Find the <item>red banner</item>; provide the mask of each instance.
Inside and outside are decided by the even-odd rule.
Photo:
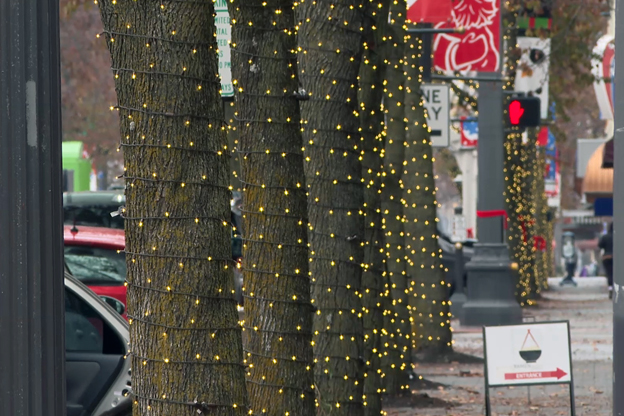
[[[452,17],[452,5],[451,0],[407,0],[407,19],[413,23],[430,23],[434,24],[450,22]]]
[[[500,52],[500,39],[501,25],[500,0],[453,0],[452,22],[435,24],[435,28],[464,28],[466,33],[448,33],[436,34],[434,42],[434,66],[438,69],[444,71],[460,71],[497,72],[500,68],[501,57]]]

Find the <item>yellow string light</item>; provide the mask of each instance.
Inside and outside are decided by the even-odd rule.
[[[382,331],[382,343],[384,358],[382,363],[386,382],[386,393],[392,395],[409,393],[409,382],[407,370],[411,370],[411,342],[405,336],[411,334],[408,293],[407,259],[404,247],[404,225],[406,220],[403,211],[404,205],[402,180],[405,145],[406,123],[403,109],[405,94],[404,81],[406,77],[405,59],[405,31],[406,1],[394,1],[390,6],[390,26],[386,41],[388,50],[386,75],[383,83],[384,91],[385,132],[384,175],[384,197],[382,201],[383,225],[385,232],[385,247],[388,276],[385,283],[387,291],[386,298],[389,302],[384,313],[384,331]]]
[[[237,178],[242,185],[244,202],[242,213],[244,230],[243,259],[245,311],[244,332],[245,363],[248,367],[247,383],[252,409],[271,415],[313,415],[316,411],[313,372],[312,315],[313,309],[310,297],[310,282],[308,278],[307,199],[304,184],[302,140],[298,99],[295,93],[298,88],[295,19],[293,1],[232,0],[228,4],[232,21],[232,62],[233,84],[237,86],[235,115],[238,126],[237,153],[241,155]]]
[[[166,414],[195,413],[207,414],[217,409],[242,416],[249,411],[245,386],[241,332],[234,298],[229,294],[233,288],[231,248],[228,173],[228,156],[223,113],[220,103],[213,2],[170,2],[155,9],[152,2],[102,0],[98,2],[104,25],[103,36],[111,53],[118,103],[113,109],[118,111],[120,120],[127,205],[123,211],[126,233],[127,285],[131,348],[128,355],[133,361],[132,382],[135,410],[148,415],[155,407]],[[206,382],[208,374],[227,374],[228,382]],[[188,24],[188,16],[201,21],[201,25]],[[184,389],[173,388],[185,379]]]
[[[423,51],[423,40],[416,36],[408,37],[407,65],[405,117],[408,121],[405,151],[405,162],[403,166],[405,230],[405,246],[408,263],[407,273],[411,278],[409,282],[409,302],[411,317],[411,337],[414,350],[426,356],[442,356],[452,351],[452,335],[448,297],[450,285],[446,278],[446,271],[441,263],[442,251],[438,244],[437,225],[438,221],[437,212],[438,207],[433,166],[434,161],[430,137],[430,129],[427,123],[424,101],[421,90],[423,70],[419,62]]]

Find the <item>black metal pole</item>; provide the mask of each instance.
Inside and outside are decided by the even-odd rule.
[[[509,250],[504,237],[504,226],[506,217],[498,215],[506,209],[504,195],[505,190],[504,169],[505,152],[504,143],[505,134],[504,117],[504,93],[500,66],[496,72],[479,74],[480,78],[489,80],[478,83],[478,126],[479,130],[478,151],[478,197],[477,210],[483,213],[477,217],[477,236],[479,243],[474,246],[474,254],[466,268],[468,275],[468,301],[464,304],[462,325],[472,326],[514,324],[522,321],[522,311],[514,296],[515,282],[511,270]],[[502,43],[499,47],[502,56]]]
[[[420,24],[424,27],[421,29],[415,29],[421,31],[415,34],[420,34],[423,44],[423,49],[420,61],[420,64],[423,68],[423,83],[430,83],[432,78],[432,74],[433,62],[432,54],[433,32],[430,24]]]
[[[615,85],[616,89],[614,103],[614,127],[615,131],[614,140],[613,208],[614,234],[614,263],[613,330],[613,416],[624,416],[624,394],[618,394],[624,390],[624,356],[622,352],[624,348],[624,292],[622,288],[624,284],[624,254],[622,254],[624,245],[624,193],[624,59],[616,59]],[[624,0],[617,0],[615,7],[616,20],[615,39],[616,56],[624,57]]]
[[[463,320],[463,307],[467,300],[467,297],[465,293],[465,289],[464,272],[465,274],[464,261],[463,244],[460,242],[456,242],[455,245],[454,273],[454,290],[452,295],[450,298],[451,304],[450,309],[452,316],[462,322]]]
[[[66,414],[65,404],[64,295],[63,270],[60,87],[58,0],[0,0],[0,182],[0,339],[0,415],[15,416],[60,416]]]

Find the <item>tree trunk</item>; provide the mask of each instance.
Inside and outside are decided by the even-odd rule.
[[[533,195],[535,203],[535,218],[534,239],[533,246],[535,250],[536,262],[535,270],[536,276],[537,295],[540,296],[542,291],[547,289],[547,280],[549,276],[549,270],[547,261],[548,257],[547,252],[548,247],[547,240],[549,223],[548,218],[549,209],[545,192],[545,156],[544,147],[538,145],[535,165]]]
[[[236,87],[236,106],[239,128],[241,163],[241,181],[244,192],[243,220],[245,225],[243,266],[244,272],[245,302],[244,351],[248,369],[247,386],[252,407],[257,414],[275,415],[315,415],[312,337],[312,306],[310,302],[310,282],[308,272],[307,205],[298,99],[294,94],[298,89],[295,25],[293,0],[280,0],[263,7],[263,0],[236,0],[229,3],[232,28],[233,83]]]
[[[133,366],[132,385],[136,403],[134,415],[196,415],[200,412],[218,415],[248,415],[248,407],[244,376],[241,333],[234,299],[229,218],[229,164],[218,80],[215,29],[213,21],[214,6],[211,1],[164,2],[100,0],[99,3],[113,65],[121,124],[121,145],[124,151],[127,206],[125,212],[128,295],[128,309]]]
[[[522,155],[524,168],[523,189],[522,187],[524,197],[522,208],[523,213],[522,220],[522,233],[525,257],[522,260],[522,268],[524,272],[524,294],[523,299],[526,304],[531,305],[539,298],[536,265],[536,252],[534,246],[534,241],[536,225],[536,204],[534,186],[535,186],[536,152],[536,145],[538,129],[528,129],[528,141],[522,145]]]
[[[384,197],[382,201],[382,209],[384,218],[387,264],[392,302],[392,313],[386,315],[384,326],[389,333],[388,348],[384,366],[386,377],[386,392],[391,395],[410,393],[407,372],[411,364],[411,332],[408,305],[408,291],[404,245],[404,221],[402,187],[402,180],[405,143],[404,100],[405,94],[404,85],[405,75],[404,58],[405,54],[404,25],[407,6],[405,0],[391,3],[390,10],[390,27],[387,40],[388,62],[385,80],[385,93],[384,102],[386,126]]]
[[[410,301],[413,330],[417,352],[426,357],[446,355],[452,351],[452,337],[448,299],[448,285],[445,271],[441,262],[441,250],[438,245],[436,188],[433,171],[433,160],[429,129],[427,123],[421,90],[421,74],[419,60],[422,49],[422,43],[412,36],[407,51],[407,73],[405,105],[405,118],[409,121],[408,125],[403,174],[405,207],[405,246],[409,260],[408,272],[412,278],[410,282]]]
[[[303,122],[306,163],[305,171],[308,190],[309,236],[311,251],[312,298],[317,310],[314,321],[315,373],[319,415],[361,415],[363,389],[363,336],[360,294],[365,235],[363,209],[364,193],[361,177],[359,122],[357,118],[357,80],[361,59],[362,37],[361,32],[362,16],[356,1],[333,2],[328,0],[308,1],[299,3],[296,9],[299,23],[299,62],[300,80],[310,99],[300,105]]]
[[[365,255],[364,260],[365,268],[362,275],[362,296],[364,339],[364,358],[366,365],[366,375],[364,386],[365,415],[377,416],[382,413],[381,394],[383,390],[383,374],[381,370],[382,347],[381,342],[384,320],[384,303],[386,271],[385,267],[384,236],[382,225],[381,198],[382,198],[383,141],[384,116],[382,103],[383,93],[383,81],[385,70],[383,51],[381,47],[386,32],[389,1],[383,0],[379,9],[372,3],[367,4],[364,35],[365,50],[360,68],[359,85],[360,125],[362,129],[362,148],[364,152],[362,162],[362,175],[366,186],[364,195],[366,222]]]

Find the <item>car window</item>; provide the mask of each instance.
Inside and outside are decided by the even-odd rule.
[[[103,353],[103,344],[104,322],[94,309],[70,290],[65,290],[65,320],[66,330],[65,335],[66,351],[71,352],[94,353]]]
[[[84,246],[65,246],[65,262],[72,275],[82,281],[89,284],[118,284],[124,282],[126,277],[126,270],[125,253],[116,250]]]

